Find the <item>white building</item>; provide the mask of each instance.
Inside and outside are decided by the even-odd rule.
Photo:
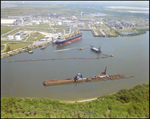
[[[1,25],[6,25],[13,24],[14,21],[16,21],[16,19],[1,19]]]
[[[57,25],[62,25],[62,22],[58,22]]]
[[[97,24],[99,24],[98,20],[96,23]]]
[[[21,39],[20,35],[16,35],[15,38],[15,40],[21,40]]]
[[[41,23],[38,22],[40,21],[32,21],[32,23],[36,25]]]
[[[77,20],[77,17],[76,16],[72,16],[72,20]]]

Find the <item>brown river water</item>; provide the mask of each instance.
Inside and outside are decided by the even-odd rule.
[[[29,97],[33,98],[38,97],[43,97],[65,101],[83,100],[100,96],[113,93],[125,88],[131,88],[139,84],[149,83],[149,31],[145,34],[137,36],[129,37],[122,37],[120,36],[116,38],[98,37],[94,37],[90,31],[81,31],[83,34],[82,40],[79,40],[70,44],[61,46],[50,45],[43,50],[39,48],[33,50],[34,54],[29,54],[26,52],[10,57],[1,60],[1,97]],[[53,86],[44,86],[42,81],[50,80],[67,78],[71,78],[75,76],[79,72],[85,77],[94,77],[95,75],[99,75],[104,70],[107,65],[107,75],[123,74],[126,76],[134,76],[134,78],[120,79],[104,81],[100,81],[87,83],[59,85]],[[97,59],[75,59],[57,60],[39,61],[17,62],[9,63],[5,63],[5,61],[12,60],[19,60],[42,59],[65,58],[82,57],[89,58],[93,58],[102,57],[102,54],[96,54],[90,50],[90,45],[94,45],[97,49],[100,45],[103,54],[114,55],[114,57],[103,58]],[[78,50],[79,46],[83,48],[83,50]]]

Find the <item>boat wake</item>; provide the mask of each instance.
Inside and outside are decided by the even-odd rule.
[[[70,48],[61,50],[54,50],[54,52],[59,52],[71,50],[78,49],[80,47],[72,47],[74,48]],[[85,48],[84,46],[83,48]]]

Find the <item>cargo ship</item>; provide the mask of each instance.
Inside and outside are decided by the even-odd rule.
[[[71,36],[66,38],[61,36],[62,35],[59,36],[55,43],[56,45],[60,45],[69,43],[73,42],[82,38],[82,33],[78,33],[76,34],[74,36],[74,34]]]
[[[98,48],[98,49],[93,46],[89,45],[91,46],[91,50],[99,54],[99,53],[103,53],[101,51],[101,47]]]

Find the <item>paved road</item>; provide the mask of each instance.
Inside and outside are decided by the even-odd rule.
[[[7,38],[5,37],[1,37],[1,40],[7,40]]]

